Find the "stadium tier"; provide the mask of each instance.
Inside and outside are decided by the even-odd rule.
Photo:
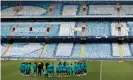
[[[110,59],[129,58],[133,58],[133,45],[129,43],[125,43],[121,44],[117,43],[89,43],[85,44],[75,43],[42,43],[19,43],[7,44],[3,43],[1,44],[2,52],[2,57],[19,58],[69,58],[73,59],[77,58],[92,59]],[[119,36],[117,35],[123,36],[127,36],[132,35],[133,22],[122,22],[119,24],[115,22],[105,21],[106,22],[94,21],[89,21],[87,22],[48,22],[50,23],[44,22],[35,22],[33,23],[29,22],[25,23],[21,22],[15,23],[8,22],[4,23],[3,21],[2,26],[2,36],[47,36],[85,36],[83,35],[90,36]],[[122,28],[121,32],[118,32],[117,29],[120,25]],[[85,30],[83,29],[84,27],[85,29]]]
[[[89,21],[87,22],[57,22],[31,22],[33,23],[29,22],[26,23],[22,22],[18,22],[14,23],[8,22],[3,22],[1,25],[1,36],[12,36],[10,35],[15,36],[85,36],[83,35],[90,36],[117,36],[119,35],[115,33],[118,33],[116,28],[117,22],[103,21],[105,22],[95,21]],[[133,22],[123,22],[121,23],[123,27],[123,31],[121,32],[122,36],[132,36],[133,34]],[[83,29],[84,27],[85,29],[85,30]]]
[[[1,34],[2,40],[6,40],[1,45],[1,54],[2,58],[22,58],[26,59],[31,58],[58,58],[75,59],[79,58],[88,59],[133,59],[133,44],[131,43],[130,42],[129,37],[133,37],[133,19],[132,21],[133,13],[133,1],[129,2],[130,1],[13,1],[2,1],[1,6],[1,13],[2,19],[1,30]],[[59,37],[64,37],[68,38],[65,40],[69,40],[71,36],[72,37],[80,37],[81,41],[81,43],[74,42],[64,43],[60,42],[54,43],[47,43],[48,40],[45,40],[46,38],[48,39],[52,38],[50,39],[58,40]],[[97,39],[102,37],[110,39],[110,37],[117,38],[116,42],[106,42],[100,43],[95,42],[91,43],[84,43],[85,39],[88,39],[88,37],[90,38]],[[36,38],[35,42],[36,41],[40,41],[36,39],[38,38],[42,40],[45,37],[44,42],[39,42],[31,43],[33,42],[28,42],[29,38],[34,40],[33,38]],[[18,43],[14,40],[12,39],[17,38],[16,41],[21,38],[22,40],[26,39],[25,42],[27,39],[27,42]],[[125,38],[120,38],[125,36],[128,42],[123,42]],[[81,38],[84,37],[87,36],[87,38]],[[56,37],[55,39],[53,38]],[[10,42],[8,43],[5,42]]]
[[[123,44],[122,49],[122,53],[119,53],[120,50],[119,47],[113,45],[117,45],[119,44],[111,43],[95,43],[81,44],[75,43],[77,44],[69,43],[63,43],[53,44],[55,43],[49,44],[43,44],[43,45],[39,43],[15,43],[13,44],[1,44],[1,47],[2,51],[0,51],[6,55],[1,56],[4,58],[22,58],[26,59],[29,58],[51,58],[49,59],[56,58],[65,58],[74,59],[78,58],[89,59],[115,59],[124,58],[128,59],[133,58],[133,44],[128,44],[128,43]],[[62,45],[64,46],[59,46]]]
[[[25,2],[26,1],[22,2],[4,2],[3,0],[1,8],[2,9],[1,13],[3,18],[6,17],[21,16],[29,18],[29,17],[40,16],[46,16],[44,17],[51,16],[82,16],[100,16],[131,16],[133,15],[133,2],[124,2],[116,3],[115,1],[105,2],[95,1],[97,2],[75,2],[77,1],[70,2],[66,1],[62,2],[57,2],[41,1],[37,1],[39,2],[34,1],[30,2],[31,1]]]

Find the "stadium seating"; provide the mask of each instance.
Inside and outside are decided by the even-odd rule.
[[[23,57],[20,55],[26,54],[24,53],[29,53],[39,49],[43,47],[43,46],[38,43],[28,43],[30,44],[22,43],[15,43],[17,44],[13,44],[10,51],[9,51],[3,56],[7,56],[10,57],[8,56],[13,57]]]
[[[7,48],[8,46],[9,45],[5,43],[4,45],[3,43],[0,45],[1,49],[1,54],[3,54]]]
[[[15,7],[12,7],[2,10],[2,16],[6,16],[7,15],[11,16],[18,15],[23,16],[21,15],[26,16],[38,16],[43,14],[46,13],[47,10],[43,8],[36,6],[22,6],[19,12],[16,12],[14,9],[16,8],[17,10],[18,6]],[[10,13],[10,14],[9,15],[9,13]]]
[[[74,48],[72,53],[70,57],[73,58],[79,58],[80,56],[80,52],[81,44],[77,43],[78,44],[74,44],[73,48],[74,46]]]
[[[115,15],[114,6],[115,5],[90,5],[89,8],[89,15]]]
[[[89,10],[87,5],[79,5],[78,8],[77,15],[83,16],[87,15],[88,11]],[[83,11],[83,8],[86,8],[86,11]]]
[[[131,53],[129,48],[129,44],[127,43],[123,43],[123,56],[131,56]]]
[[[66,57],[70,56],[71,52],[72,54],[71,50],[72,52],[73,43],[59,43],[57,48],[56,55],[57,56]],[[61,24],[60,29],[59,36],[74,36],[74,33],[73,28],[75,27],[75,23],[63,23],[65,24]],[[64,49],[65,49],[65,50],[64,51]]]
[[[1,36],[9,36],[10,34],[10,27],[13,26],[9,24],[7,25],[6,25],[2,23],[1,26]]]
[[[57,44],[48,44],[46,51],[44,54],[44,58],[53,58],[56,52],[56,50]]]
[[[58,36],[59,34],[59,29],[60,25],[53,25],[51,29],[48,33],[48,36]]]
[[[133,36],[133,22],[127,22],[127,24],[129,28],[129,35],[132,36]]]
[[[111,45],[109,44],[105,44],[107,43],[103,44],[102,43],[100,44],[92,43],[90,44],[85,44],[84,58],[110,58],[111,56],[111,51],[112,53],[111,49]]]
[[[41,58],[84,58],[93,59],[97,58],[98,59],[102,59],[106,58],[109,59],[113,59],[120,58],[122,54],[123,59],[124,58],[133,58],[133,44],[128,43],[130,44],[124,43],[123,42],[122,47],[116,43],[93,43],[83,44],[83,45],[79,43],[55,43],[47,44],[47,48],[45,43],[12,43],[9,50],[9,44],[7,43],[2,43],[1,46],[1,54],[6,53],[3,57],[12,57],[33,58],[39,58],[41,55]],[[113,1],[112,3],[108,2],[108,4],[104,4],[104,2],[99,3],[89,2],[82,3],[80,2],[28,2],[24,2],[21,4],[10,2],[6,4],[2,4],[2,13],[1,17],[6,16],[12,16],[18,18],[23,18],[27,17],[28,18],[33,17],[40,18],[45,17],[49,18],[62,17],[64,18],[69,17],[71,18],[72,16],[77,17],[92,17],[96,16],[109,17],[115,17],[119,15],[117,15],[117,11],[115,8],[116,5]],[[2,22],[1,29],[1,35],[2,37],[9,36],[59,36],[83,36],[82,28],[84,23],[80,21],[78,22],[71,22],[67,21],[69,22],[15,22]],[[117,32],[115,26],[117,22],[113,21],[86,21],[86,26],[85,35],[88,36],[118,36],[118,30]],[[121,6],[122,7],[120,11],[120,17],[125,16],[123,17],[128,16],[128,17],[133,15],[133,5],[128,5],[123,2]],[[123,21],[121,24],[124,26],[128,26],[126,27],[130,29],[129,30],[124,28],[121,33],[122,36],[133,36],[133,22]],[[83,13],[82,8],[86,6],[86,11],[87,12]],[[54,9],[50,10],[51,6]],[[13,32],[13,28],[14,26],[15,30]],[[82,47],[84,51],[82,53]],[[120,50],[120,46],[121,48],[123,50]],[[122,51],[121,53],[120,55],[120,51]]]
[[[52,14],[48,16],[60,16],[62,13],[62,6],[64,6],[60,3],[55,3],[54,6],[55,6],[55,10],[51,13]]]
[[[20,6],[20,10],[19,10],[18,3],[12,3],[10,2],[4,5],[2,3],[2,16],[63,16],[61,15],[66,16],[73,16],[78,15],[82,16],[89,15],[107,16],[116,16],[117,14],[117,12],[115,8],[116,4],[111,4],[111,3],[107,5],[100,3],[95,4],[87,3],[82,3],[74,2],[73,4],[68,2],[69,3],[65,4],[60,2],[52,2],[54,3],[46,2],[45,3],[39,2],[34,2],[30,3],[30,2],[25,3],[24,1],[24,3],[19,5]],[[133,6],[131,5],[123,4],[121,5],[122,7],[120,11],[120,15],[123,16],[128,16],[133,15]],[[49,8],[52,4],[54,6],[54,10],[49,14]],[[82,13],[82,7],[86,7],[86,12],[84,13]],[[17,12],[16,12],[18,8],[19,11]],[[11,14],[8,14],[9,13]]]
[[[130,49],[132,57],[133,57],[133,43],[130,44]]]
[[[133,15],[133,5],[122,5],[121,15],[125,15],[123,16],[128,15]]]
[[[59,43],[57,48],[56,55],[56,56],[63,57],[69,57],[72,52],[73,44],[74,43]]]
[[[64,5],[62,13],[63,16],[75,16],[77,12],[77,7],[79,6],[75,5]]]
[[[110,31],[111,27],[109,22],[102,22],[104,23],[96,22],[87,22],[86,25],[87,23],[87,28],[86,35],[91,36],[110,36],[111,35]]]
[[[24,58],[39,58],[42,50],[42,48],[40,49],[38,49],[29,53],[22,54],[21,57]]]
[[[51,30],[49,31],[47,35],[50,36],[58,36],[59,33],[59,29],[60,25],[56,23],[57,24],[43,23],[33,23],[35,24],[31,23],[2,23],[2,28],[1,26],[2,34],[0,35],[5,36],[9,36],[11,33],[12,31],[14,37],[15,36],[45,36],[46,35],[46,31],[47,27],[51,27]],[[14,26],[15,30],[13,32],[12,29]],[[30,27],[32,27],[32,31],[30,31]]]

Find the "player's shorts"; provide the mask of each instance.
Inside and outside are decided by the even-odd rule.
[[[56,71],[56,73],[59,73],[59,71]]]
[[[34,72],[37,72],[37,70],[34,70]]]
[[[66,73],[66,70],[64,70],[63,73]]]
[[[87,72],[84,68],[83,72],[86,73]]]
[[[50,73],[52,73],[52,71],[47,72]]]
[[[48,77],[48,74],[44,74],[45,77]]]
[[[70,75],[70,71],[69,72],[68,70],[67,75]]]

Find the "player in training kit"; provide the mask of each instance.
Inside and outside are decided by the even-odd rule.
[[[75,66],[71,64],[71,76],[74,76],[75,74]]]
[[[28,63],[27,62],[25,66],[26,76],[29,76],[30,71],[30,67]]]
[[[49,64],[48,67],[48,71],[49,77],[52,77],[52,64]]]
[[[66,65],[67,71],[67,75],[70,76],[70,74],[71,68],[69,64]]]
[[[63,65],[61,63],[60,61],[59,65],[60,63],[59,70],[60,73],[59,74],[61,78],[63,75]]]
[[[81,70],[81,74],[85,73],[84,72],[84,66],[83,62],[81,63],[80,64]]]
[[[77,73],[79,77],[80,75],[80,63],[78,61],[77,66]]]
[[[56,74],[58,78],[59,75],[59,65],[60,64],[56,65]]]
[[[67,73],[65,72],[67,71],[66,66],[66,62],[64,62],[63,65],[63,77],[65,77]]]
[[[44,71],[44,77],[48,77],[48,72],[46,71],[48,70]]]
[[[77,77],[78,73],[78,65],[75,61],[74,67],[75,65],[75,74]]]
[[[87,73],[87,65],[84,61],[83,63],[84,67],[84,75],[88,74]]]
[[[31,63],[30,61],[28,65],[29,67],[29,76],[31,73]]]
[[[22,64],[21,62],[20,69],[21,75],[24,75],[24,67],[25,67],[23,62]]]
[[[23,63],[24,69],[23,73],[25,76],[26,72],[26,62]]]
[[[53,78],[54,76],[54,64],[52,62],[51,67],[51,74]]]
[[[37,74],[37,65],[36,61],[33,65],[34,76],[38,75]]]

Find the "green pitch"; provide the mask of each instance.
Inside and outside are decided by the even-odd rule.
[[[35,77],[31,76],[29,77],[25,76],[21,76],[20,73],[19,69],[20,63],[23,61],[1,61],[1,68],[2,66],[1,72],[1,76],[2,80],[133,80],[133,61],[129,61],[121,62],[121,63],[117,61],[87,61],[88,67],[88,73],[86,76],[82,76],[78,77],[80,76],[65,78],[44,78],[43,76],[41,77]],[[53,62],[55,64],[59,62],[57,61],[48,61],[45,60],[43,61],[44,63],[49,62]],[[33,62],[35,61],[30,61]],[[72,62],[74,62],[73,60]]]

